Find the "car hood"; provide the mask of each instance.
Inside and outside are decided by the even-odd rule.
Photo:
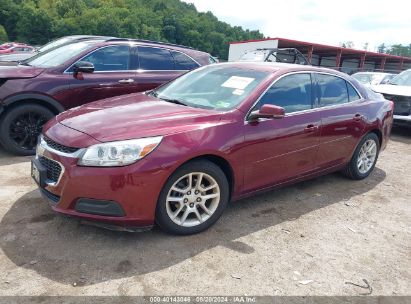
[[[39,68],[27,66],[19,65],[17,66],[0,66],[0,79],[5,78],[9,79],[18,78],[33,78],[37,76],[43,72],[44,70],[43,68]]]
[[[384,94],[392,95],[407,96],[411,96],[411,86],[403,86],[395,85],[386,84],[382,85],[375,85],[371,86],[371,89],[376,92]]]
[[[63,125],[89,135],[102,142],[140,138],[154,136],[162,136],[210,126],[212,124],[218,124],[223,113],[216,111],[196,108],[175,104],[151,97],[143,93],[139,93],[113,98],[107,99],[95,102],[69,110],[57,116],[57,121]]]

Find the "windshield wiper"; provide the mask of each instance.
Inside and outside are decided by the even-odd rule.
[[[147,95],[154,97],[156,97],[157,99],[158,93],[156,91],[152,90],[153,91],[149,91]]]
[[[189,106],[188,105],[181,101],[177,99],[163,97],[159,97],[159,96],[158,92],[154,91],[153,91],[148,94],[153,97],[158,98],[167,102],[173,103],[185,106]]]
[[[18,64],[21,65],[26,66],[30,66],[24,59],[23,61],[19,61]]]
[[[181,105],[185,106],[189,106],[188,105],[177,99],[173,99],[158,97],[156,95],[156,97],[168,102]]]

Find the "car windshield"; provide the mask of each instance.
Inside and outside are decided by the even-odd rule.
[[[68,60],[72,58],[77,56],[86,50],[90,48],[99,41],[96,40],[92,41],[79,42],[66,45],[53,49],[47,52],[40,53],[37,55],[23,62],[23,64],[31,66],[44,68],[55,67],[59,66],[63,64]]]
[[[228,67],[224,65],[213,65],[190,72],[163,86],[153,91],[151,94],[156,97],[168,101],[194,107],[219,110],[228,110],[233,108],[240,104],[270,73],[254,70],[236,67]]]
[[[56,47],[67,43],[73,40],[73,38],[71,37],[64,37],[50,42],[46,44],[37,50],[40,52],[44,52]]]
[[[358,73],[353,75],[352,76],[352,77],[365,84],[380,84],[382,80],[386,77],[386,74],[380,73]]]
[[[371,76],[372,75],[368,74],[356,73],[358,74],[354,74],[351,76],[360,82],[364,84],[368,84],[371,83]]]
[[[401,73],[390,80],[390,84],[405,86],[411,86],[411,70],[408,70]]]

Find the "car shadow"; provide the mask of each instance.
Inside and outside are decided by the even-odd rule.
[[[151,231],[140,233],[115,232],[80,224],[79,221],[54,214],[36,190],[26,193],[13,204],[0,223],[0,246],[5,255],[16,265],[36,272],[43,277],[65,284],[73,284],[77,286],[89,285],[111,280],[159,271],[180,263],[216,246],[222,246],[242,254],[252,254],[256,249],[238,239],[258,231],[278,225],[286,221],[292,221],[312,211],[338,203],[342,204],[353,196],[360,195],[374,188],[385,179],[386,173],[377,167],[367,179],[359,181],[349,180],[337,173],[317,178],[230,204],[219,221],[211,229],[196,235],[181,237],[166,234],[155,228]],[[218,269],[211,262],[209,268]]]

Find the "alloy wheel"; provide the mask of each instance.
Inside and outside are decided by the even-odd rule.
[[[26,150],[31,150],[35,148],[39,134],[41,133],[42,127],[47,121],[47,118],[41,113],[30,111],[18,116],[11,122],[9,130],[9,135],[11,140],[19,147]]]
[[[358,169],[361,174],[366,174],[373,166],[377,156],[377,145],[375,141],[371,139],[367,139],[364,143],[360,149],[357,161],[357,165]]]
[[[203,172],[191,172],[178,179],[172,186],[167,194],[166,205],[167,214],[174,223],[180,226],[187,227],[191,227],[199,225],[207,221],[215,212],[220,202],[220,187],[213,177]]]

